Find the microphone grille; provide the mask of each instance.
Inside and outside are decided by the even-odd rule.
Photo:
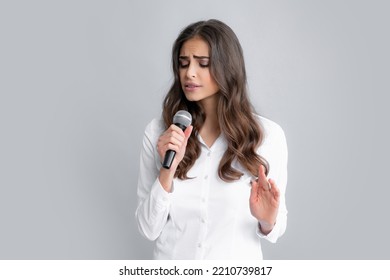
[[[190,113],[184,110],[180,110],[174,115],[173,119],[173,123],[176,124],[180,124],[186,127],[187,127],[191,124],[192,120],[192,117]]]

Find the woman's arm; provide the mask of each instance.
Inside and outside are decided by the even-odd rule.
[[[170,199],[175,171],[185,152],[186,143],[192,131],[192,126],[186,129],[185,133],[176,127],[170,128],[166,131],[156,140],[155,133],[158,133],[152,122],[145,130],[140,160],[140,166],[137,191],[138,199],[138,206],[135,214],[139,229],[144,236],[150,240],[155,240],[160,234],[168,219],[171,199]],[[175,150],[177,153],[174,161],[170,169],[165,169],[159,164],[168,149]],[[183,137],[178,137],[181,133]],[[159,150],[157,154],[155,149]]]
[[[256,202],[256,205],[251,205],[251,209],[255,208],[252,214],[258,219],[257,233],[260,237],[264,238],[274,243],[278,238],[284,234],[287,224],[287,211],[285,199],[287,180],[287,167],[288,155],[287,144],[284,132],[280,126],[268,120],[265,125],[267,132],[267,138],[262,149],[260,149],[270,164],[270,173],[266,179],[263,168],[260,169],[258,182],[252,182],[252,194],[250,199],[251,203]]]
[[[162,187],[158,179],[159,171],[156,159],[156,155],[154,150],[155,144],[154,134],[156,129],[151,122],[146,128],[144,136],[140,159],[140,165],[137,190],[138,204],[135,214],[139,230],[144,236],[150,240],[155,240],[160,234],[167,220],[169,212],[169,206],[170,202],[169,195]]]

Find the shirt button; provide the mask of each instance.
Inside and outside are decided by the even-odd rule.
[[[211,152],[208,152],[207,156],[210,157],[211,156]]]
[[[202,203],[205,203],[206,201],[206,199],[204,198],[202,198]]]
[[[200,243],[198,243],[198,248],[202,248],[202,244]]]
[[[205,175],[204,179],[206,180],[208,177],[208,175]]]
[[[206,222],[207,221],[203,218],[202,217],[201,221],[204,225]]]

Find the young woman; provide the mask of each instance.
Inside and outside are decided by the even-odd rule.
[[[262,259],[260,239],[265,239],[274,242],[286,231],[287,213],[285,202],[285,192],[287,180],[287,146],[283,130],[275,123],[263,117],[256,115],[248,98],[245,67],[241,46],[234,32],[225,24],[217,20],[209,20],[194,23],[185,28],[179,35],[173,46],[172,59],[174,82],[164,100],[162,118],[152,120],[146,128],[141,155],[138,188],[138,206],[136,212],[136,217],[141,233],[150,240],[156,240],[154,254],[154,259]],[[173,117],[178,110],[187,110],[192,116],[192,124],[183,131],[172,123]],[[161,163],[168,149],[175,151],[176,155],[170,169],[163,168]]]

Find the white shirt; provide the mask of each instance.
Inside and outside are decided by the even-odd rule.
[[[198,134],[198,138],[201,143],[201,154],[186,176],[194,179],[181,180],[175,177],[171,194],[165,191],[158,180],[159,171],[161,167],[161,160],[156,148],[158,139],[165,129],[162,119],[154,119],[146,126],[143,142],[143,148],[141,152],[138,186],[138,206],[136,212],[136,219],[141,233],[150,240],[156,240],[154,254],[154,259],[262,259],[260,239],[265,239],[274,243],[285,232],[287,220],[287,211],[285,201],[285,194],[287,179],[287,146],[285,136],[281,126],[259,115],[258,119],[264,128],[265,138],[258,151],[270,164],[270,170],[268,177],[274,179],[280,191],[280,204],[276,223],[272,231],[266,237],[258,230],[258,221],[250,214],[249,200],[251,187],[250,182],[252,176],[235,161],[232,166],[245,174],[240,179],[227,184],[218,177],[218,169],[219,163],[227,147],[226,141],[222,133],[210,148],[204,142]]]

